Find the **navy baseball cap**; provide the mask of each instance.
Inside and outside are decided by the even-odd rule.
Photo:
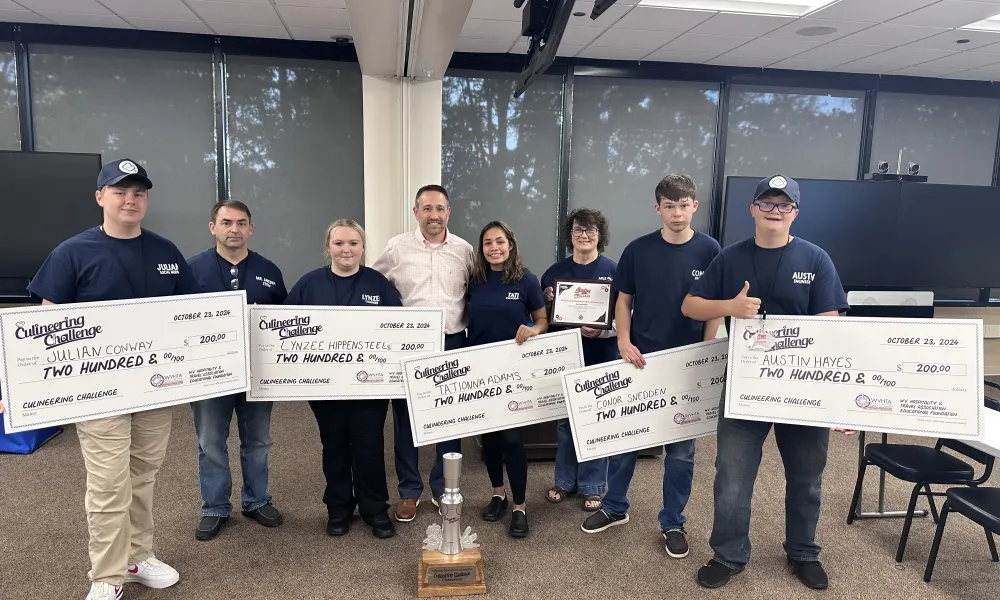
[[[777,191],[783,193],[794,203],[798,205],[800,201],[799,185],[796,181],[782,175],[779,174],[763,179],[757,184],[754,201],[758,200],[762,195],[772,191]]]
[[[114,185],[124,180],[128,179],[138,181],[144,184],[148,189],[152,187],[152,183],[148,177],[145,169],[136,162],[130,159],[120,159],[104,164],[98,177],[97,188],[99,190],[108,185]]]

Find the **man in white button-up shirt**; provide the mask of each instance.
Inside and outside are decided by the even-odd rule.
[[[464,347],[468,319],[466,295],[473,262],[474,251],[471,245],[446,229],[451,214],[447,191],[439,185],[427,185],[418,190],[413,211],[418,223],[418,230],[392,237],[373,267],[387,277],[400,293],[404,306],[425,307],[439,307],[445,309],[445,351]],[[423,483],[418,464],[418,450],[413,445],[410,421],[405,399],[394,399],[392,403],[394,420],[394,450],[400,500],[393,514],[399,522],[413,521],[423,489]],[[435,463],[430,475],[432,502],[437,506],[444,489],[441,455],[448,452],[461,452],[461,439],[437,443]]]

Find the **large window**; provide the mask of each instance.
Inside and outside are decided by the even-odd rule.
[[[889,163],[889,173],[895,173],[902,150],[901,173],[906,173],[910,162],[919,164],[919,174],[927,175],[929,183],[978,185],[991,186],[1000,115],[1000,103],[997,99],[880,93],[877,97],[871,168],[874,173],[879,160]]]
[[[15,56],[9,43],[0,43],[0,150],[20,150],[19,121]]]
[[[864,93],[851,91],[825,91],[733,86],[729,106],[725,174],[764,177],[778,173],[794,178],[857,179],[863,125]]]
[[[503,220],[512,228],[520,245],[522,260],[538,277],[556,258],[555,240],[558,223],[558,192],[562,103],[562,79],[557,76],[539,78],[520,98],[513,98],[516,75],[490,74],[485,76],[461,75],[445,77],[443,83],[442,150],[442,179],[451,196],[452,215],[449,228],[476,247],[482,226],[493,220]]]
[[[668,173],[677,172],[689,174],[698,186],[699,208],[691,224],[696,229],[707,232],[711,207],[712,183],[719,94],[717,84],[633,80],[577,76],[574,85],[569,208],[587,207],[601,210],[611,221],[611,239],[605,253],[616,261],[629,241],[660,227],[659,218],[654,211],[656,185]]]
[[[289,289],[302,274],[323,265],[324,236],[329,223],[341,217],[364,223],[364,178],[362,96],[361,74],[355,64],[236,56],[227,56],[228,155],[230,170],[230,196],[249,205],[256,225],[251,247],[279,265]],[[380,247],[367,250],[379,254]]]
[[[210,210],[217,197],[216,158],[212,59],[210,55],[80,47],[31,45],[30,70],[35,150],[100,153],[104,162],[128,156],[146,167],[153,185],[148,212],[144,226],[172,240],[187,257],[214,244],[208,230]],[[92,196],[79,201],[93,201]]]

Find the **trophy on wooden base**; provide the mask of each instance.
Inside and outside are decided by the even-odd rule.
[[[439,597],[486,594],[486,586],[483,560],[476,541],[477,535],[471,532],[471,526],[462,532],[460,523],[463,501],[459,486],[463,454],[452,452],[443,455],[443,469],[445,484],[444,493],[439,501],[442,525],[434,524],[427,527],[427,536],[423,542],[423,551],[419,562],[418,597]]]

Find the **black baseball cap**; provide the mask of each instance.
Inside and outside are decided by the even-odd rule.
[[[104,164],[99,174],[97,184],[97,189],[99,190],[108,185],[114,185],[126,179],[137,181],[143,183],[148,189],[152,187],[152,183],[148,177],[145,169],[136,162],[127,158],[112,161]]]
[[[758,200],[762,195],[772,191],[777,191],[783,193],[794,203],[798,205],[800,201],[800,193],[798,184],[794,179],[778,174],[763,179],[758,183],[755,192],[754,201]]]

